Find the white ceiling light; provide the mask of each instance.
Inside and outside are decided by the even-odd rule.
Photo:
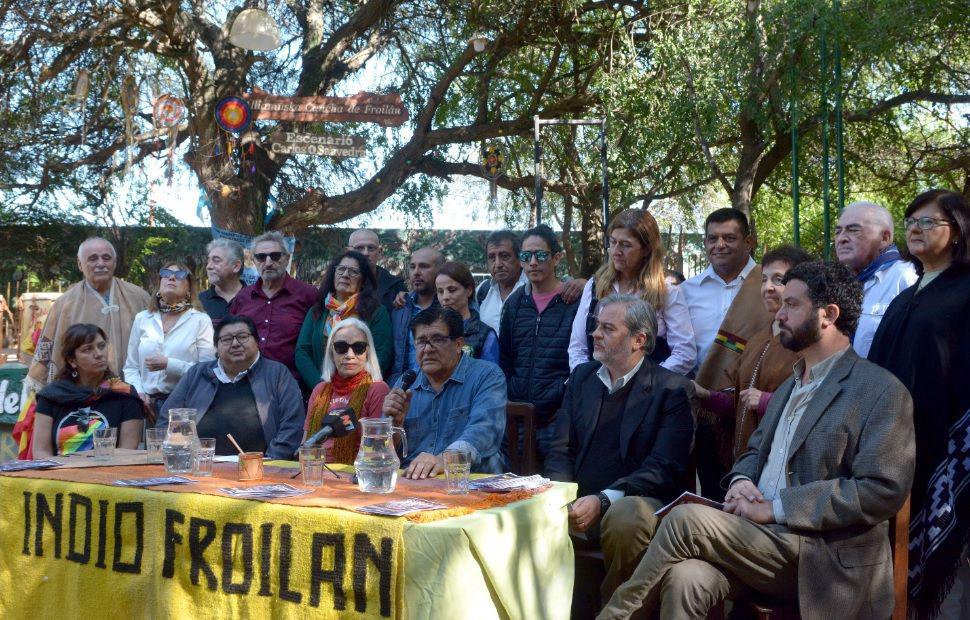
[[[280,46],[281,42],[279,30],[275,21],[264,9],[250,8],[240,12],[234,20],[230,30],[229,40],[231,44],[241,48],[253,51],[267,51],[272,50]]]

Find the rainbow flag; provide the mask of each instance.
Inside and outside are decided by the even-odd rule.
[[[746,348],[747,340],[724,330],[719,330],[714,340],[714,343],[724,347],[733,352],[739,354],[743,353],[744,349]]]
[[[58,454],[65,455],[94,449],[93,436],[95,430],[105,425],[102,419],[93,418],[90,422],[85,430],[81,430],[80,426],[76,424],[72,425],[65,425],[59,429],[57,434]]]

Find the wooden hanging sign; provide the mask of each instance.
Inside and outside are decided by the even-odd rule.
[[[325,156],[340,158],[358,158],[366,156],[365,141],[362,137],[352,136],[275,131],[270,135],[270,152],[280,154],[303,154]]]
[[[398,127],[408,120],[409,114],[398,93],[382,95],[366,92],[361,92],[349,97],[316,96],[302,97],[291,97],[271,95],[255,89],[254,92],[244,95],[250,106],[254,120],[275,120],[305,122],[373,122],[385,127]]]

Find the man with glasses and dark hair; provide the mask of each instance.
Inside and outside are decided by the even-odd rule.
[[[835,229],[835,249],[838,260],[852,271],[863,285],[864,294],[862,310],[853,340],[853,347],[860,356],[867,357],[875,334],[881,320],[893,299],[917,280],[917,273],[912,263],[904,260],[893,241],[894,226],[892,217],[888,210],[872,202],[857,201],[848,205],[841,214]]]
[[[412,320],[410,324],[420,370],[412,388],[404,391],[399,380],[384,400],[383,415],[393,418],[395,424],[406,429],[409,452],[402,462],[406,478],[421,479],[437,476],[445,470],[441,454],[446,450],[461,450],[469,454],[472,472],[501,473],[505,468],[501,450],[505,429],[507,399],[505,378],[497,365],[463,354],[463,319],[456,311],[436,306],[420,312]]]
[[[383,247],[376,231],[370,229],[362,228],[351,233],[348,242],[348,248],[361,254],[367,258],[377,282],[378,298],[390,314],[394,308],[394,301],[398,294],[407,291],[407,287],[403,278],[390,272],[378,264],[384,259]]]
[[[257,327],[249,317],[227,315],[215,329],[217,360],[195,364],[181,379],[162,407],[156,426],[165,429],[168,424],[168,410],[175,408],[193,408],[197,410],[197,430],[199,437],[216,437],[216,455],[237,454],[226,435],[231,432],[243,450],[264,452],[270,458],[291,460],[301,440],[305,415],[302,396],[298,385],[285,366],[261,355],[257,340]]]
[[[290,276],[287,271],[290,258],[283,237],[279,232],[271,231],[254,238],[251,245],[255,264],[260,276],[253,285],[245,287],[237,293],[230,307],[230,314],[250,317],[257,327],[259,350],[267,358],[284,364],[299,382],[300,378],[295,363],[295,352],[298,337],[308,310],[316,302],[318,295],[317,289]],[[312,386],[301,386],[306,393]]]

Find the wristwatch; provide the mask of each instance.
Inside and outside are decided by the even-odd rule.
[[[611,506],[611,501],[607,495],[602,492],[600,492],[596,495],[600,502],[600,516],[602,517]]]

